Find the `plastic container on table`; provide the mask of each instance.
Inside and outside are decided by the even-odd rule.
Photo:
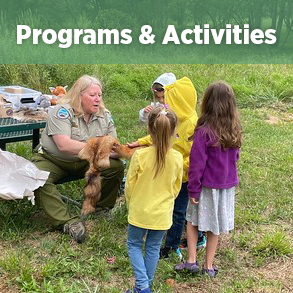
[[[27,109],[32,109],[37,107],[38,101],[39,100],[42,93],[31,89],[20,86],[16,86],[12,85],[14,86],[0,86],[0,94],[3,94],[5,99],[13,104],[13,108],[14,110]]]

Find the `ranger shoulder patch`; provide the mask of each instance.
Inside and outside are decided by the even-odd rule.
[[[108,117],[110,122],[114,125],[114,121],[110,111],[109,110],[105,110],[105,114],[106,113]]]
[[[64,108],[60,108],[57,113],[57,117],[60,119],[67,119],[69,116],[69,112]]]
[[[112,124],[114,125],[114,121],[112,115],[109,115],[109,119]]]

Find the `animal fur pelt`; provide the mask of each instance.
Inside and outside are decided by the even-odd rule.
[[[103,136],[90,139],[87,143],[85,147],[80,151],[78,155],[82,159],[86,159],[89,163],[89,170],[86,172],[85,177],[86,184],[84,190],[84,196],[85,198],[83,203],[81,212],[82,216],[86,216],[86,215],[95,211],[96,204],[100,198],[101,190],[101,181],[100,174],[101,170],[105,169],[110,167],[110,163],[109,158],[111,150],[114,148],[116,153],[121,157],[129,159],[135,150],[128,147],[124,145],[121,145],[117,139],[110,136]]]
[[[31,109],[27,110],[21,110],[13,113],[13,118],[14,118],[23,122],[28,122],[43,121],[47,120],[47,112],[43,110],[39,109]]]

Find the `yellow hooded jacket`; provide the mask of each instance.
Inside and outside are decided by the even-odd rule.
[[[169,108],[175,112],[178,118],[178,124],[175,131],[175,137],[172,142],[172,148],[180,152],[183,156],[183,182],[188,182],[189,155],[192,144],[192,141],[188,141],[188,138],[193,134],[198,117],[196,111],[197,96],[196,91],[190,79],[186,77],[184,77],[171,84],[165,87],[165,103],[169,105]],[[151,137],[149,135],[142,138],[138,139],[140,145],[152,145]]]

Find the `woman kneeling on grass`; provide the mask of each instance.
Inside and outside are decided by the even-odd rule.
[[[201,107],[201,115],[197,123],[194,134],[190,139],[194,139],[190,154],[190,158],[188,192],[190,199],[186,214],[187,226],[188,258],[187,262],[175,266],[175,271],[181,271],[185,270],[194,273],[198,273],[199,269],[196,259],[196,252],[195,245],[197,241],[198,230],[207,232],[206,258],[202,272],[210,277],[214,277],[219,272],[213,264],[214,257],[218,241],[218,235],[221,233],[227,233],[234,228],[234,204],[235,188],[238,184],[237,168],[236,163],[239,157],[239,149],[242,139],[242,132],[238,112],[236,107],[235,94],[230,86],[222,82],[218,82],[212,84],[206,89]]]
[[[148,130],[151,136],[153,142],[152,146],[142,149],[136,150],[132,158],[126,179],[125,196],[129,212],[128,217],[128,233],[127,242],[128,252],[135,277],[135,287],[132,292],[148,293],[152,291],[150,288],[152,283],[157,265],[161,243],[166,230],[170,228],[172,224],[172,216],[175,200],[181,187],[183,171],[183,157],[179,152],[171,148],[171,137],[173,136],[177,121],[175,113],[168,109],[157,107],[149,113],[148,126]],[[142,252],[143,240],[145,235],[145,257]],[[131,289],[126,292],[130,293]]]
[[[69,177],[83,178],[89,167],[88,161],[78,158],[78,154],[90,138],[107,135],[117,137],[116,129],[110,113],[104,106],[102,98],[102,87],[101,83],[97,78],[87,75],[83,75],[74,83],[65,98],[64,103],[59,104],[49,113],[46,126],[42,134],[40,145],[36,149],[31,161],[41,170],[49,171],[50,175],[45,185],[35,190],[36,202],[42,208],[48,217],[52,226],[70,235],[73,239],[79,243],[84,242],[86,235],[86,230],[85,225],[78,215],[70,215],[67,204],[62,201],[61,195],[57,189],[56,184]],[[106,210],[113,208],[115,204],[121,182],[123,177],[124,169],[122,161],[115,158],[115,154],[111,154],[110,164],[110,168],[106,169],[101,172],[102,177],[101,186],[101,197],[97,205],[97,209]]]

